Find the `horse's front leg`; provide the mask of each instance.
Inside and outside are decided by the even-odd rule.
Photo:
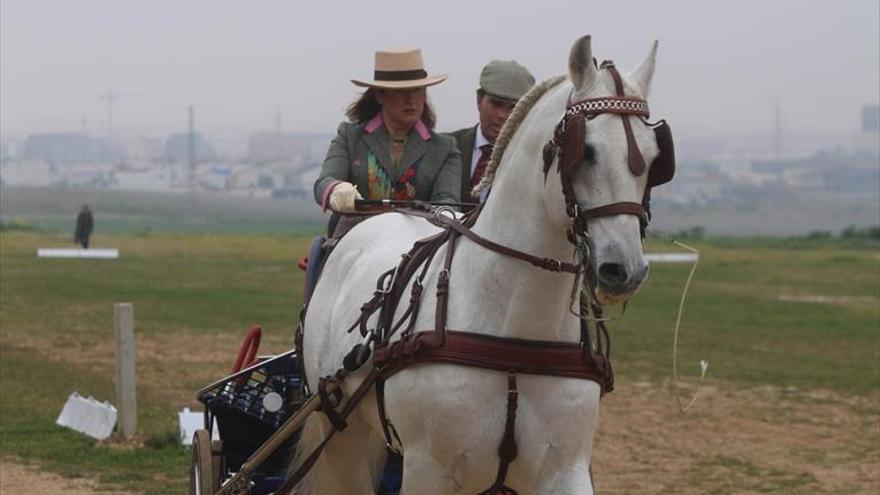
[[[455,472],[455,466],[449,466],[435,460],[423,451],[415,449],[409,449],[404,456],[403,471],[403,480],[400,495],[474,495],[474,491],[468,492],[464,491],[460,474]]]
[[[404,448],[404,461],[402,495],[473,495],[487,489],[496,477],[498,465],[498,446],[504,431],[507,399],[507,376],[502,373],[450,365],[413,366],[386,382],[385,396],[388,415],[399,435]]]
[[[536,488],[528,493],[539,495],[593,495],[593,489],[590,470],[588,465],[577,464],[566,467],[558,465],[553,469],[543,471],[536,481]]]

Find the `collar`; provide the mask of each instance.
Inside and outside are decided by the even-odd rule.
[[[480,150],[481,147],[488,144],[493,145],[484,135],[479,124],[476,124],[476,131],[474,145],[474,150]]]
[[[370,121],[366,123],[364,130],[367,134],[371,134],[384,125],[384,119],[381,111],[379,111]],[[424,122],[420,120],[413,126],[413,130],[425,141],[431,140],[432,136],[430,131],[424,123]]]

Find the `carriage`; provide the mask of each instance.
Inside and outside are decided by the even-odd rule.
[[[403,451],[401,494],[490,495],[524,493],[593,494],[590,458],[601,396],[613,390],[609,335],[602,306],[626,301],[646,279],[648,268],[641,246],[649,220],[650,189],[673,179],[674,159],[671,134],[665,121],[650,122],[646,97],[654,71],[657,43],[643,62],[624,79],[611,61],[596,64],[589,35],[574,42],[569,59],[569,74],[538,83],[517,105],[497,140],[487,172],[475,191],[492,186],[487,202],[465,214],[432,204],[383,205],[396,214],[378,215],[352,230],[336,244],[317,285],[311,284],[294,351],[260,361],[200,391],[206,410],[206,426],[193,449],[193,478],[205,480],[198,493],[222,494],[297,493],[374,494],[391,453]],[[252,412],[272,420],[253,427],[236,425],[236,419]],[[295,459],[282,484],[283,458],[293,451]],[[223,443],[216,446],[209,438],[216,418]]]
[[[304,401],[305,387],[298,369],[296,352],[292,350],[275,356],[263,356],[235,366],[232,374],[200,390],[196,397],[205,406],[204,427],[193,434],[190,473],[190,494],[214,494],[233,473],[238,472],[247,460]],[[264,461],[252,477],[251,495],[269,495],[283,482],[284,468],[296,438],[294,434]],[[243,352],[260,330],[258,326],[249,330]],[[219,433],[220,440],[213,440],[215,431]]]
[[[276,355],[257,356],[262,330],[258,325],[248,329],[231,374],[201,389],[196,396],[205,408],[203,427],[195,432],[192,439],[189,493],[193,495],[213,494],[220,490],[298,409],[305,403],[309,396],[308,389],[301,373],[300,358],[295,349]],[[298,431],[285,439],[259,464],[250,477],[246,493],[250,495],[271,495],[282,485],[286,472],[286,465],[296,445]],[[400,484],[400,459],[391,459],[380,484],[379,495],[395,495]],[[220,438],[214,440],[215,431]]]

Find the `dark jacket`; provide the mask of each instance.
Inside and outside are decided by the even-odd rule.
[[[88,239],[92,233],[94,225],[92,213],[89,209],[85,208],[77,215],[74,242],[88,241]]]
[[[461,179],[460,198],[470,198],[471,189],[470,185],[471,177],[471,166],[474,146],[476,138],[476,126],[465,128],[449,133],[449,135],[455,138],[459,150],[461,154]]]

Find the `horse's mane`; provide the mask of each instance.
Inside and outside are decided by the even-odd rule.
[[[502,156],[512,137],[531,109],[541,97],[551,89],[564,81],[567,76],[563,75],[558,75],[545,80],[531,88],[528,93],[520,99],[502,129],[495,143],[489,164],[481,181],[474,187],[473,192],[478,193],[492,184],[494,177]]]

